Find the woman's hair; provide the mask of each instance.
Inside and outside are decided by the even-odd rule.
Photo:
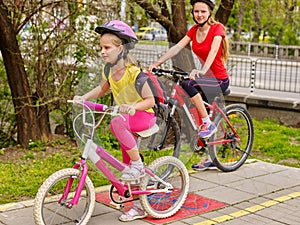
[[[137,61],[133,56],[133,55],[129,53],[128,49],[126,48],[126,44],[124,45],[123,44],[122,38],[121,40],[119,37],[112,33],[104,33],[110,35],[110,38],[113,44],[118,47],[119,46],[123,45],[124,46],[123,55],[124,53],[125,55],[124,59],[125,63],[125,66],[129,65],[133,65],[138,66],[138,62]]]
[[[225,36],[222,40],[222,60],[224,64],[225,64],[229,57],[229,42],[228,38],[226,34],[226,29],[224,25],[222,23],[222,25],[224,28],[225,34]],[[217,24],[221,24],[221,23],[216,21],[214,18],[210,17],[208,21],[208,24],[211,25]]]
[[[225,33],[225,37],[222,40],[222,54],[221,58],[223,63],[225,64],[229,57],[229,41],[227,36],[226,35],[226,29],[224,25],[222,24],[222,25],[224,28]],[[194,4],[198,2],[203,2],[207,4],[209,8],[210,14],[211,15],[214,8],[214,1],[208,0],[209,1],[204,0],[206,1],[195,0],[191,0],[191,4],[193,7],[194,9]],[[214,18],[210,16],[207,22],[209,25],[213,25],[218,23],[221,24],[221,23],[217,22]],[[193,10],[194,10],[193,8],[192,12],[193,14]]]

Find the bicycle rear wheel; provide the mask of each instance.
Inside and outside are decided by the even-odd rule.
[[[73,205],[71,208],[67,207],[68,204],[72,198],[77,187],[81,175],[81,171],[71,168],[60,170],[51,175],[42,185],[39,189],[36,196],[35,200],[34,209],[34,220],[37,225],[71,224],[80,224],[82,225],[87,224],[93,212],[95,203],[95,194],[94,187],[89,177],[86,177],[85,183],[80,196],[79,201],[77,205]],[[74,179],[69,193],[66,199],[60,202],[59,201],[62,196],[64,192],[64,189],[70,177]]]
[[[189,175],[187,170],[184,164],[178,159],[174,157],[170,156],[164,156],[166,157],[161,157],[155,160],[149,167],[157,177],[164,177],[164,181],[172,185],[172,188],[169,188],[168,191],[163,191],[158,193],[154,193],[149,195],[140,195],[140,201],[143,208],[149,215],[155,218],[166,218],[171,216],[175,214],[181,207],[185,201],[189,190]],[[140,189],[143,190],[160,190],[166,188],[164,184],[158,181],[154,178],[147,175],[141,180]],[[172,167],[172,173],[167,176],[164,175],[168,167]]]
[[[168,117],[168,113],[169,111],[168,106],[163,105],[160,106],[156,116],[156,123],[159,127],[159,131],[151,136],[146,138],[142,139],[139,147],[140,151],[144,156],[146,161],[152,160],[164,156],[173,156],[177,158],[180,156],[181,140],[180,129],[176,120],[172,117]]]
[[[212,159],[215,166],[221,170],[225,172],[230,172],[236,170],[244,164],[251,152],[254,138],[254,129],[252,119],[249,113],[245,108],[237,104],[233,104],[226,107],[225,110],[228,119],[230,123],[238,134],[236,136],[233,131],[222,116],[223,115],[219,114],[215,117],[214,122],[217,128],[217,132],[209,139],[208,145],[209,153]],[[217,144],[212,144],[212,142],[219,143]]]

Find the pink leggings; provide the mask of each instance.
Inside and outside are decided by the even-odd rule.
[[[132,117],[128,114],[124,114],[124,119],[120,116],[115,117],[111,120],[110,124],[110,128],[112,132],[116,138],[119,142],[122,150],[123,161],[126,165],[130,163],[130,158],[127,152],[125,151],[132,149],[136,146],[137,136],[133,133],[149,129],[151,127],[156,123],[156,118],[154,114],[155,113],[151,113],[144,111],[136,111],[136,112]]]

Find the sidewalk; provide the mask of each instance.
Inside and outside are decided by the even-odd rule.
[[[204,197],[225,203],[229,206],[213,211],[197,215],[191,215],[191,217],[176,221],[169,224],[175,225],[194,224],[192,225],[211,224],[228,224],[232,225],[249,224],[272,224],[270,225],[288,224],[292,225],[300,224],[300,169],[282,166],[259,161],[255,161],[244,165],[235,172],[225,173],[215,170],[193,173],[191,175],[190,191]],[[28,201],[12,204],[0,205],[0,225],[33,225],[32,206],[33,201]],[[100,203],[96,203],[95,209],[89,225],[116,225],[121,224],[144,225],[153,224],[142,220],[124,223],[117,220],[121,213],[120,211],[106,206]]]

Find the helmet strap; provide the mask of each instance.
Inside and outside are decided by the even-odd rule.
[[[203,27],[208,21],[210,19],[211,15],[210,14],[206,21],[202,23],[199,23],[195,22],[197,23],[199,27]]]
[[[193,11],[192,9],[192,11],[193,19],[196,24],[201,27],[203,27],[208,21],[211,16],[211,13],[209,16],[206,21],[200,24],[201,23],[198,23],[194,16]]]
[[[121,52],[120,52],[115,62],[113,63],[106,63],[105,67],[104,68],[104,73],[107,78],[109,74],[111,68],[117,64],[122,58],[124,59],[126,58],[128,54],[128,50],[126,48]]]

